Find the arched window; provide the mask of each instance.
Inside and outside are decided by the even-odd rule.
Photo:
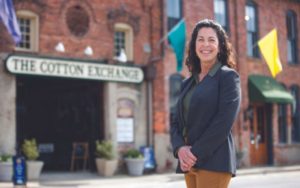
[[[288,10],[286,16],[287,35],[287,59],[289,64],[296,64],[298,63],[297,50],[298,52],[297,45],[297,33],[298,35],[297,28],[297,21],[295,12],[291,10]]]
[[[38,27],[39,29],[39,19],[38,15],[30,11],[26,10],[20,10],[18,11],[17,12],[17,17],[19,24],[22,37],[22,41],[17,45],[16,50],[25,51],[38,51],[39,32]]]

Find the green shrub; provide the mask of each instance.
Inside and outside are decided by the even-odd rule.
[[[28,160],[36,160],[39,156],[39,152],[37,146],[36,140],[34,139],[29,140],[25,139],[23,144],[22,145],[22,151]]]
[[[128,150],[127,150],[124,155],[125,158],[143,158],[143,155],[142,154],[139,150],[132,148]]]
[[[11,162],[12,160],[12,155],[4,154],[2,155],[0,155],[0,162]]]
[[[114,159],[113,146],[111,142],[112,141],[101,141],[101,143],[98,139],[96,142],[96,156],[100,158],[104,158],[105,159],[110,160]]]

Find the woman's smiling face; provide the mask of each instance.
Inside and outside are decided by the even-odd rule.
[[[208,64],[213,64],[215,63],[217,59],[217,55],[219,51],[219,41],[216,33],[213,28],[207,27],[202,27],[198,32],[198,34],[196,40],[196,53],[201,62],[201,63]]]

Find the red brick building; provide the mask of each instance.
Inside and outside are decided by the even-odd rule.
[[[182,78],[189,76],[186,67],[178,74],[176,70],[175,56],[165,37],[168,32],[182,17],[186,21],[186,47],[195,22],[205,18],[218,20],[228,32],[237,56],[237,69],[242,79],[242,103],[240,112],[234,126],[234,133],[239,154],[243,154],[242,161],[243,166],[295,164],[300,162],[299,88],[300,84],[299,67],[300,37],[297,28],[300,24],[299,14],[300,10],[300,2],[296,0],[265,0],[261,1],[231,0],[198,1],[168,0],[127,0],[45,1],[13,0],[23,36],[22,41],[16,48],[2,23],[0,27],[0,55],[3,66],[1,66],[0,79],[2,101],[0,107],[0,153],[14,153],[16,144],[21,144],[24,139],[34,137],[39,142],[42,160],[46,162],[46,170],[67,170],[70,166],[69,162],[73,142],[88,142],[90,146],[90,164],[94,161],[94,140],[110,139],[114,142],[115,152],[120,154],[126,147],[154,146],[157,170],[161,171],[169,167],[174,160],[170,150],[169,137],[169,121],[176,98],[178,83]],[[273,80],[264,60],[258,52],[256,42],[273,29],[277,27],[280,58],[284,70]],[[278,88],[278,83],[283,83],[287,89],[280,88],[278,97],[267,96],[262,88],[266,82],[272,82],[270,88]],[[127,58],[126,64],[115,60],[124,48]],[[293,104],[289,99],[291,94],[296,98]],[[254,74],[254,81],[248,79]]]
[[[153,81],[154,75],[152,66],[162,59],[162,49],[158,42],[162,35],[162,16],[161,1],[128,1],[89,1],[23,1],[15,0],[14,4],[22,34],[23,40],[16,48],[5,27],[1,25],[1,71],[1,91],[3,99],[1,105],[1,129],[0,143],[1,153],[15,153],[15,146],[19,147],[23,140],[29,138],[36,138],[41,152],[40,159],[44,161],[46,170],[69,170],[73,142],[89,142],[90,164],[94,164],[95,140],[113,140],[115,151],[121,155],[124,148],[131,147],[136,148],[153,145],[153,108],[161,108],[152,106]],[[120,59],[121,50],[125,50],[126,58]],[[163,77],[158,72],[157,79]]]
[[[186,19],[187,31],[188,38],[196,21],[206,18],[217,20],[224,27],[228,33],[230,40],[236,51],[237,69],[240,74],[242,82],[242,102],[241,109],[234,127],[234,133],[236,140],[239,157],[243,156],[241,164],[245,166],[294,164],[300,162],[299,127],[299,88],[300,80],[298,72],[300,68],[299,65],[299,35],[298,28],[300,24],[299,16],[300,8],[300,1],[266,0],[262,1],[248,0],[237,1],[235,0],[216,0],[212,1],[179,1],[180,12],[179,17]],[[283,67],[283,71],[277,75],[276,80],[272,78],[271,74],[268,67],[258,49],[257,41],[270,32],[273,28],[277,29],[279,54],[281,62]],[[175,68],[171,69],[167,66],[175,61],[174,56],[169,54],[173,53],[169,50],[164,59],[165,70],[169,75],[175,72]],[[182,74],[188,76],[187,70],[184,70]],[[170,12],[171,18],[174,13]],[[173,0],[168,2],[174,4]],[[280,85],[284,86],[284,90]]]

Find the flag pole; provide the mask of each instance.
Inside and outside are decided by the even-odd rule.
[[[161,38],[157,44],[157,46],[161,44],[168,36],[168,35],[176,29],[180,24],[180,23],[184,21],[184,18],[182,18],[174,27]]]
[[[157,46],[161,44],[168,36],[169,32],[163,36],[159,41],[157,44]]]

